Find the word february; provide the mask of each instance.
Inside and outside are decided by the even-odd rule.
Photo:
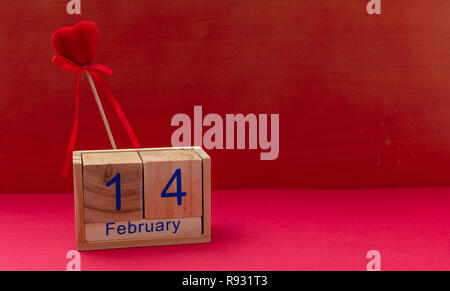
[[[105,241],[112,240],[135,239],[140,239],[162,237],[189,236],[202,234],[202,217],[185,217],[181,218],[162,219],[150,220],[145,220],[147,219],[128,221],[117,221],[94,223],[89,223],[85,224],[85,231],[86,241]]]
[[[194,106],[194,123],[193,127],[194,135],[194,146],[203,146],[207,149],[235,149],[235,136],[236,138],[236,149],[245,149],[248,143],[248,149],[255,149],[259,148],[267,151],[260,154],[260,160],[276,160],[279,154],[279,114],[270,114],[270,140],[268,137],[268,114],[259,114],[258,117],[252,113],[246,115],[240,114],[226,114],[225,119],[225,124],[223,119],[219,114],[211,113],[203,117],[202,106]],[[171,139],[172,146],[191,146],[192,124],[190,116],[184,113],[180,113],[173,116],[171,122],[171,126],[179,126],[173,133]],[[203,133],[204,126],[209,128]],[[224,146],[224,135],[226,139]]]
[[[154,222],[146,222],[135,224],[129,221],[127,224],[119,224],[115,222],[106,223],[106,230],[105,232],[106,236],[110,235],[110,232],[115,232],[119,235],[131,234],[147,232],[147,233],[156,232],[160,232],[164,231],[169,232],[176,234],[180,224],[180,220],[176,221],[168,221],[162,222],[164,221]]]

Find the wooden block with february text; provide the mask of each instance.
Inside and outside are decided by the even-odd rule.
[[[86,241],[104,241],[113,240],[136,239],[163,237],[170,237],[192,235],[200,235],[202,232],[202,217],[189,217],[187,218],[177,218],[153,220],[144,220],[126,221],[114,222],[90,223],[85,225],[86,233]]]
[[[90,153],[82,154],[83,170],[84,212],[85,223],[116,221],[121,220],[137,220],[143,218],[143,201],[142,178],[142,162],[139,156],[136,152],[113,152],[111,153]]]
[[[181,217],[197,217],[202,216],[202,183],[203,179],[202,172],[202,159],[195,150],[185,150],[139,151],[144,167],[144,211],[146,219],[176,218]]]

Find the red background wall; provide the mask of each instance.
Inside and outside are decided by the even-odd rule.
[[[65,8],[67,1],[16,0],[0,2],[0,192],[72,192],[72,180],[61,178],[60,174],[73,121],[75,74],[61,70],[49,62],[55,53],[49,38],[57,27],[71,25],[82,19],[94,20],[100,29],[101,41],[97,61],[113,68],[115,73],[107,81],[123,107],[144,147],[170,146],[172,116],[177,113],[192,113],[194,105],[202,105],[204,113],[273,113],[280,114],[280,155],[276,161],[259,161],[259,151],[233,150],[209,150],[213,160],[213,188],[381,187],[385,186],[450,185],[450,22],[450,2],[446,0],[426,1],[414,0],[382,1],[382,15],[368,16],[365,10],[367,1],[358,0],[336,1],[270,1],[266,0],[206,1],[90,1],[82,0],[82,15],[66,15]],[[108,140],[87,83],[83,81],[81,93],[81,123],[76,149],[109,149]],[[132,147],[109,106],[104,105],[120,148]]]

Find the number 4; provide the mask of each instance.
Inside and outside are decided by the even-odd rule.
[[[177,197],[177,205],[181,205],[182,203],[182,197],[187,195],[186,192],[182,192],[181,187],[182,189],[181,182],[181,169],[177,169],[165,187],[161,194],[161,197],[165,198],[170,197]],[[175,193],[167,193],[167,191],[175,179],[177,180],[177,185],[176,183],[177,188]]]

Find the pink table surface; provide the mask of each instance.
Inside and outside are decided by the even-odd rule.
[[[238,190],[214,191],[212,199],[212,243],[82,252],[81,257],[82,270],[365,270],[368,262],[366,255],[369,250],[378,250],[381,254],[381,270],[450,270],[450,188],[400,188],[395,189],[343,190]],[[75,238],[72,194],[0,194],[0,270],[65,270],[67,262],[66,255],[67,251],[75,248]]]

